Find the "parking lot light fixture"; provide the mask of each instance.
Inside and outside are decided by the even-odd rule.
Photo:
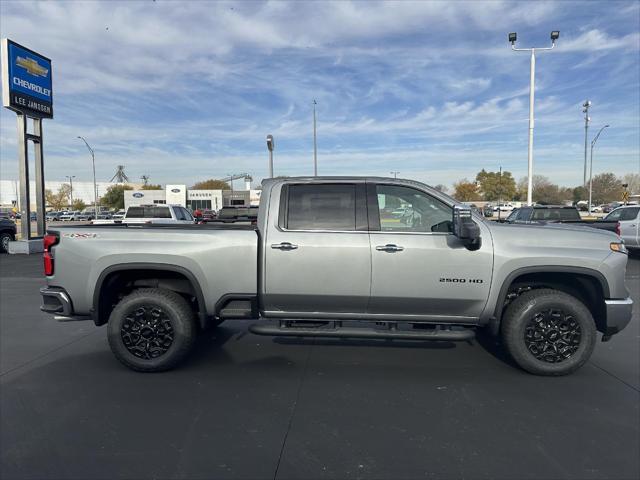
[[[607,124],[600,129],[597,134],[594,138],[591,143],[590,163],[589,186],[589,193],[588,210],[590,216],[592,213],[592,185],[593,157],[593,153],[594,147],[600,135],[604,129],[609,127],[610,125]]]
[[[528,176],[527,203],[530,207],[533,203],[532,200],[533,178],[533,141],[534,119],[534,103],[535,81],[535,54],[536,50],[544,51],[553,49],[560,34],[560,31],[552,31],[550,36],[552,44],[548,47],[516,48],[517,35],[515,32],[509,33],[508,38],[514,51],[523,51],[530,52],[530,79],[529,112],[529,124],[528,147]]]
[[[269,152],[269,177],[273,179],[273,151],[275,147],[274,139],[272,135],[270,133],[266,138],[268,150]]]
[[[92,157],[93,174],[94,192],[94,212],[97,217],[98,211],[98,203],[97,188],[95,168],[95,156],[94,151],[83,136],[78,136],[77,138],[82,140],[85,144],[90,152]]]

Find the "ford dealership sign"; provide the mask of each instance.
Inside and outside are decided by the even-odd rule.
[[[3,105],[8,108],[22,112],[32,117],[47,118],[53,118],[52,75],[52,69],[51,60],[8,39],[3,39],[1,44],[3,95]]]

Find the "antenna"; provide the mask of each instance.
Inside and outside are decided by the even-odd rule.
[[[116,172],[112,178],[111,178],[110,182],[114,182],[115,179],[117,183],[126,183],[130,182],[130,181],[124,170],[125,166],[123,165],[118,165],[117,168]]]

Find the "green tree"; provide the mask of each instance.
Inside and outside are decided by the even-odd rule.
[[[620,201],[622,198],[623,189],[621,180],[616,177],[613,173],[602,173],[593,177],[592,184],[592,203],[596,205],[598,204],[607,203],[615,201]]]
[[[500,172],[488,172],[483,169],[477,174],[476,179],[479,185],[480,191],[486,201],[505,200],[511,200],[517,195],[516,183],[511,173],[507,171],[503,171],[501,176]]]
[[[101,197],[100,202],[101,205],[105,205],[113,209],[119,210],[124,208],[124,190],[134,190],[131,186],[124,184],[116,184],[118,185],[113,185],[108,188],[105,194]]]
[[[142,190],[162,190],[162,186],[158,184],[146,184],[141,187]]]
[[[75,211],[83,211],[86,207],[86,205],[84,201],[80,199],[76,199],[73,201],[72,208]]]
[[[220,180],[212,179],[207,180],[195,183],[190,189],[197,190],[230,190],[230,187],[228,183]]]
[[[46,205],[51,206],[54,210],[59,211],[70,204],[70,197],[71,189],[70,185],[66,183],[61,185],[61,186],[55,194],[50,190],[48,189],[45,190],[45,199]]]
[[[454,191],[453,197],[461,202],[464,202],[481,200],[482,198],[478,190],[476,183],[468,181],[467,179],[463,179],[453,185]]]
[[[583,186],[579,186],[572,189],[571,190],[571,197],[574,204],[575,204],[580,201],[589,199],[588,198],[588,189]]]

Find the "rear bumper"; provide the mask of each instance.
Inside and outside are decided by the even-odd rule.
[[[56,287],[44,287],[40,289],[43,302],[40,308],[43,312],[64,316],[73,316],[73,306],[70,298],[66,291],[62,288]]]
[[[617,333],[624,329],[631,319],[632,315],[633,303],[632,299],[629,297],[625,299],[605,300],[606,312],[606,330],[605,335],[609,336]]]

